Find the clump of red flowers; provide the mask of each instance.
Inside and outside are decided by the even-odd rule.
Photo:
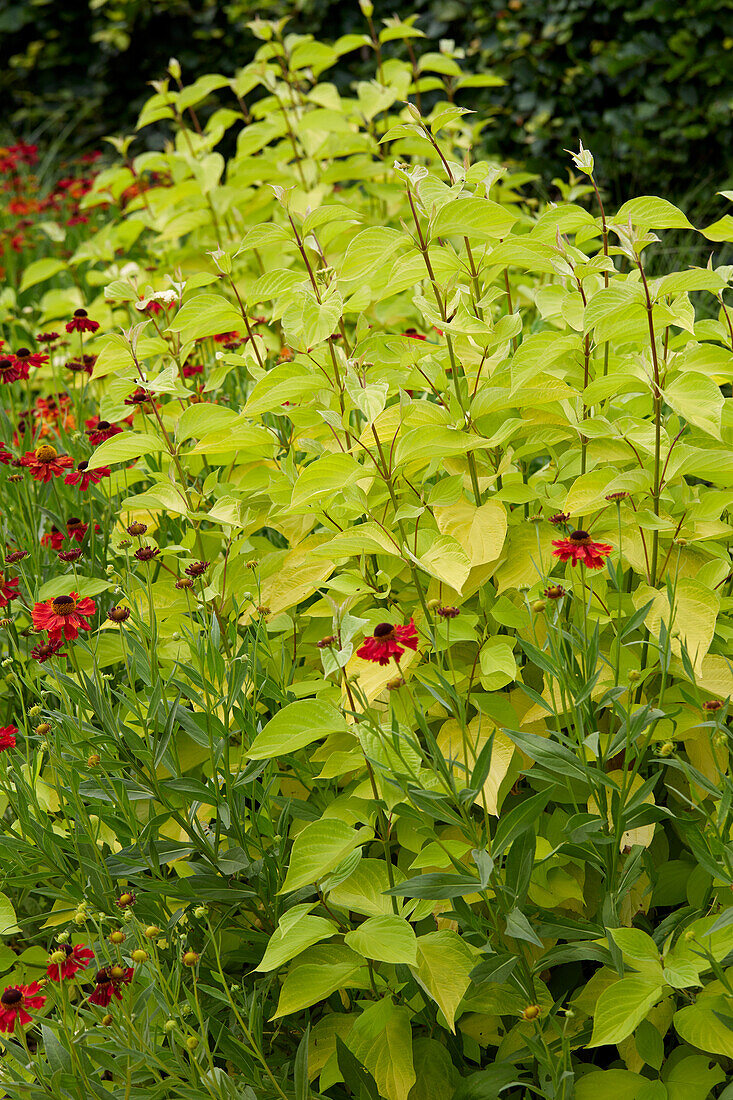
[[[580,562],[583,565],[590,569],[598,569],[603,567],[604,561],[612,551],[612,545],[594,542],[588,532],[581,530],[574,530],[566,539],[558,540],[553,540],[553,554],[564,562],[570,560],[573,567]]]
[[[7,987],[0,996],[0,1032],[13,1034],[17,1021],[22,1027],[33,1021],[28,1009],[37,1010],[42,1008],[47,998],[41,994],[41,986],[35,981],[27,985],[20,985]]]
[[[73,978],[78,971],[86,969],[94,958],[94,952],[88,947],[81,945],[72,946],[68,944],[62,944],[50,955],[46,972],[49,979],[55,982],[59,982],[66,978]]]
[[[389,664],[390,659],[398,660],[407,649],[417,650],[418,636],[413,620],[411,618],[409,623],[403,626],[386,623],[380,623],[375,627],[373,635],[366,638],[357,651],[357,655],[363,659],[385,666]]]
[[[81,631],[89,631],[91,627],[89,620],[96,611],[96,605],[92,599],[79,597],[78,593],[73,592],[68,595],[63,595],[35,604],[32,613],[33,624],[37,631],[46,630],[49,635],[49,642],[53,644],[63,639],[70,640],[76,639]]]

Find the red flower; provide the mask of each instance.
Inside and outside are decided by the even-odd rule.
[[[103,478],[111,476],[111,469],[103,467],[92,471],[87,471],[88,461],[81,461],[73,472],[69,473],[64,479],[64,483],[68,485],[78,485],[81,491],[87,491],[90,484],[98,484]]]
[[[67,521],[66,525],[67,529],[67,535],[71,541],[82,542],[88,530],[88,524],[82,522],[82,520],[76,517],[70,517]]]
[[[5,727],[0,727],[0,751],[15,747],[16,743],[16,736],[19,730],[13,724]]]
[[[423,341],[427,341],[427,335],[419,334],[414,328],[410,328],[404,331],[403,335],[409,338]]]
[[[90,444],[96,446],[117,434],[121,434],[123,429],[117,425],[104,420],[99,420],[96,416],[84,421],[87,429],[87,434]]]
[[[411,618],[409,623],[403,626],[386,623],[380,623],[375,627],[373,636],[367,637],[357,652],[357,656],[384,666],[388,665],[391,658],[400,659],[406,648],[417,650],[418,636],[413,620]]]
[[[2,443],[0,443],[0,464],[9,464],[13,461],[13,457],[11,453],[7,451]]]
[[[46,972],[51,981],[58,982],[65,978],[73,978],[78,971],[86,969],[94,958],[94,953],[90,948],[80,945],[72,946],[64,943],[51,954]]]
[[[54,550],[59,550],[66,537],[57,527],[52,526],[51,531],[45,534],[40,540],[41,546],[45,547],[49,546]]]
[[[49,361],[49,356],[42,353],[32,353],[29,348],[22,347],[15,354],[16,363],[23,365],[26,371],[25,377],[28,377],[27,371],[29,367],[40,367]]]
[[[96,610],[96,606],[92,598],[80,598],[78,593],[73,592],[68,595],[64,595],[35,604],[32,613],[33,624],[36,630],[48,630],[50,644],[63,640],[72,640],[77,638],[80,630],[87,631],[91,629],[89,620]]]
[[[37,343],[42,344],[53,343],[59,339],[59,334],[55,332],[50,332],[46,333],[41,333],[36,335],[36,339]]]
[[[128,984],[132,979],[134,972],[134,968],[116,965],[102,968],[97,972],[95,979],[95,988],[88,998],[89,1002],[107,1008],[113,996],[122,1001],[122,994],[119,987],[123,984]]]
[[[40,642],[31,650],[31,657],[41,663],[55,656],[66,656],[62,649],[64,642],[60,640],[54,643],[46,642]]]
[[[50,481],[52,477],[60,477],[73,463],[72,457],[65,455],[59,455],[55,447],[49,444],[42,444],[33,451],[29,451],[20,459],[21,465],[28,467],[34,479],[46,483]]]
[[[203,364],[191,364],[183,367],[183,378],[190,378],[203,373],[204,369]]]
[[[27,371],[27,367],[20,363],[14,358],[3,356],[0,360],[0,384],[9,384],[18,380],[28,377]]]
[[[14,577],[6,580],[3,573],[0,573],[0,607],[5,607],[11,600],[19,598],[18,588],[19,582],[19,577]]]
[[[564,562],[570,560],[573,567],[579,562],[591,569],[603,568],[604,560],[612,551],[612,546],[604,543],[593,542],[589,534],[582,530],[575,530],[564,540],[553,540],[553,554]]]
[[[71,333],[75,331],[95,333],[100,327],[99,322],[94,321],[89,318],[86,310],[82,309],[77,309],[74,313],[72,320],[66,323],[66,329],[67,333]]]
[[[27,1009],[41,1009],[47,998],[40,993],[41,988],[38,982],[34,980],[31,984],[7,987],[0,997],[0,1032],[12,1034],[15,1028],[16,1020],[23,1026],[31,1022],[32,1018]]]
[[[231,331],[213,335],[214,342],[225,344],[239,339],[240,335],[238,331]]]

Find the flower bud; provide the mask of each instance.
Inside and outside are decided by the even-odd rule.
[[[132,952],[131,957],[133,961],[138,964],[142,964],[148,960],[148,953],[144,949],[138,948]]]
[[[536,614],[541,614],[546,609],[546,604],[544,600],[536,600],[532,605],[532,611]]]
[[[87,759],[87,766],[90,768],[96,767],[100,764],[101,758],[98,753],[92,753]]]
[[[109,937],[111,943],[117,945],[121,945],[125,941],[126,937],[125,933],[119,929],[112,932]]]
[[[522,1016],[523,1020],[535,1020],[540,1016],[541,1010],[540,1006],[536,1004],[527,1006],[523,1011]]]
[[[185,1044],[189,1052],[194,1052],[197,1048],[199,1044],[199,1039],[195,1036],[192,1035],[187,1038]]]
[[[640,678],[641,674],[638,670],[633,669],[628,672],[628,680],[633,683],[637,682]]]
[[[36,704],[29,708],[28,713],[29,717],[38,717],[41,713],[41,707]]]
[[[108,1013],[103,1016],[101,1021],[102,1025],[106,1026],[110,1026],[113,1022],[113,1016]]]
[[[154,939],[158,936],[160,932],[160,928],[156,925],[151,925],[146,928],[144,933],[147,939]]]
[[[171,1034],[176,1028],[176,1021],[172,1019],[167,1019],[163,1026],[164,1030],[167,1034]]]
[[[190,967],[194,967],[197,963],[199,959],[199,955],[195,951],[188,949],[183,955],[182,960],[185,966]]]

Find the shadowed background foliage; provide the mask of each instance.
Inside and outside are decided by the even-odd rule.
[[[611,196],[661,190],[694,206],[698,197],[725,186],[731,178],[731,107],[733,103],[733,11],[728,0],[550,0],[416,0],[404,7],[376,1],[375,18],[414,13],[433,50],[438,39],[451,38],[465,51],[465,66],[478,73],[490,68],[506,82],[502,87],[476,90],[473,107],[491,116],[484,135],[489,154],[520,161],[547,180],[568,167],[563,148],[580,137],[595,153]],[[0,0],[0,84],[5,120],[13,135],[77,152],[98,143],[103,134],[131,131],[139,106],[149,92],[144,81],[163,76],[170,55],[179,58],[187,80],[211,70],[229,75],[252,58],[258,43],[246,25],[251,18],[291,15],[290,30],[328,39],[365,27],[358,4],[326,0],[230,0]],[[344,84],[369,67],[366,55],[348,54],[333,79]],[[404,49],[401,44],[388,45],[387,51]]]

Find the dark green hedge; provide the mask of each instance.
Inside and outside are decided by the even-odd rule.
[[[702,184],[725,185],[731,173],[731,106],[733,102],[733,11],[727,0],[482,0],[418,0],[398,10],[419,12],[419,25],[431,39],[448,37],[464,48],[470,69],[493,69],[507,81],[505,88],[477,92],[475,108],[495,110],[493,126],[485,132],[491,151],[502,157],[522,160],[547,179],[568,166],[562,149],[580,138],[595,151],[600,170],[614,191],[660,191],[679,196]],[[130,128],[146,89],[143,81],[162,75],[171,54],[179,58],[188,77],[215,70],[229,74],[251,57],[258,44],[245,25],[252,17],[293,14],[292,29],[330,38],[364,26],[358,4],[327,0],[261,0],[110,0],[101,4],[88,0],[0,0],[0,87],[5,119],[19,137],[62,135],[75,149],[98,141],[103,134]],[[376,2],[376,17],[395,13],[395,2]],[[350,55],[350,66],[367,68],[368,60]],[[345,82],[350,74],[345,70],[336,75]]]

